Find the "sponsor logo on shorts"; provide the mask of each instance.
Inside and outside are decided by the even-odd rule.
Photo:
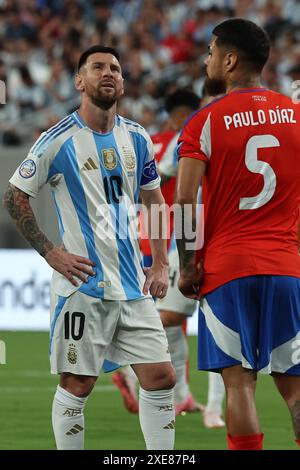
[[[22,163],[19,169],[19,173],[21,177],[25,178],[29,178],[33,176],[35,174],[36,170],[36,166],[35,162],[31,159],[28,159]]]
[[[74,344],[69,344],[69,349],[67,354],[67,358],[70,364],[76,364],[77,362],[77,353],[76,348]]]

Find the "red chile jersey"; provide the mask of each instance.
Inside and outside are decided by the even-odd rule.
[[[173,144],[174,137],[177,135],[177,131],[168,130],[151,136],[154,148],[154,152],[156,163],[159,163],[167,152],[172,149],[168,147],[172,147],[173,151],[175,151],[177,140],[176,138]],[[171,207],[174,202],[174,196],[176,181],[176,177],[171,177],[168,181],[161,186],[161,190],[166,204]],[[144,225],[143,221],[143,217],[140,217],[140,234],[141,232],[140,247],[142,252],[144,256],[151,256],[151,250],[150,243],[145,233]],[[167,222],[170,223],[170,228],[168,229],[168,233],[172,234],[173,230],[173,214],[172,212],[170,218],[167,214]],[[170,242],[168,239],[168,248]]]
[[[300,258],[298,250],[298,231],[300,196],[300,106],[293,103],[289,97],[261,88],[234,91],[216,100],[193,115],[186,124],[179,139],[177,148],[178,158],[187,157],[205,161],[207,165],[203,180],[204,228],[204,245],[198,256],[204,259],[204,274],[201,292],[205,294],[234,279],[254,275],[283,275],[300,277]]]

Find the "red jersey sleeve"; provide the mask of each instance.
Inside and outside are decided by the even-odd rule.
[[[185,125],[178,140],[177,152],[178,160],[183,157],[193,158],[208,162],[211,154],[211,143],[210,120],[210,113],[206,110],[201,110],[195,114]]]

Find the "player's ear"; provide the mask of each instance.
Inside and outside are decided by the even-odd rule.
[[[76,90],[79,91],[84,92],[85,88],[84,86],[83,79],[82,75],[77,73],[74,80]]]
[[[235,68],[237,64],[238,60],[238,57],[236,53],[232,52],[228,52],[225,57],[225,66],[226,72],[232,72]]]

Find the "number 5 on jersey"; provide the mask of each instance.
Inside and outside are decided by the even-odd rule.
[[[264,177],[264,185],[262,191],[257,196],[249,197],[244,197],[240,199],[239,208],[241,210],[250,210],[259,208],[268,203],[273,196],[276,188],[276,176],[274,171],[270,164],[266,162],[258,160],[258,149],[263,148],[271,148],[281,146],[277,138],[271,135],[258,135],[250,138],[247,143],[245,155],[245,163],[249,171],[253,173],[260,174]]]

